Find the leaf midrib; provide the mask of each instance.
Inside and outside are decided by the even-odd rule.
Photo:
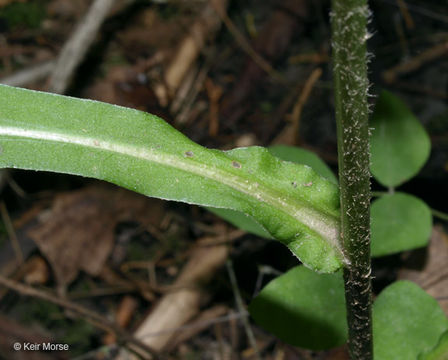
[[[218,168],[210,168],[205,164],[187,160],[177,156],[164,153],[151,148],[147,148],[95,139],[87,136],[71,135],[61,133],[7,126],[1,126],[0,134],[6,136],[71,144],[125,155],[181,170],[216,181],[255,199],[265,203],[290,216],[327,240],[338,253],[344,258],[338,240],[339,235],[336,220],[330,215],[321,213],[308,206],[298,206],[281,198],[273,191],[262,185]]]

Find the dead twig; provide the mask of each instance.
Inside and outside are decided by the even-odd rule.
[[[407,5],[405,1],[403,0],[397,0],[397,4],[400,10],[402,16],[405,22],[407,29],[410,30],[414,29],[415,25],[414,21],[410,13]]]
[[[408,40],[406,36],[405,30],[403,26],[402,20],[399,14],[397,13],[396,13],[393,18],[394,26],[400,45],[402,52],[402,58],[406,58],[405,59],[409,57],[409,47]]]
[[[319,64],[323,63],[327,63],[331,60],[329,54],[325,53],[306,53],[302,54],[294,55],[288,58],[288,63],[293,65],[306,63]]]
[[[179,89],[177,93],[175,98],[172,103],[171,109],[172,113],[177,113],[176,120],[176,124],[184,124],[191,118],[190,116],[192,108],[200,91],[203,89],[204,83],[206,81],[207,75],[213,63],[215,56],[215,51],[211,50],[207,55],[203,65],[200,69],[195,75],[193,83],[189,86],[188,91],[184,91],[184,96],[181,96],[183,91],[182,90],[186,81],[184,81],[182,85]]]
[[[393,83],[394,87],[402,90],[403,91],[417,94],[427,96],[429,96],[441,99],[448,100],[448,94],[447,92],[438,90],[428,87],[420,86],[422,85],[403,81],[397,81]]]
[[[303,108],[307,101],[315,84],[322,74],[322,68],[316,68],[310,75],[306,81],[302,91],[299,96],[297,101],[293,108],[291,119],[291,131],[294,135],[295,143],[298,144],[299,142],[299,133],[300,121]]]
[[[69,84],[70,79],[77,67],[83,59],[90,46],[94,40],[99,28],[104,21],[106,15],[112,15],[120,11],[134,2],[136,0],[122,0],[118,2],[115,0],[96,0],[85,17],[81,21],[76,28],[71,38],[65,43],[57,60],[50,60],[26,69],[21,70],[13,74],[0,79],[1,84],[13,86],[23,86],[44,79],[50,75],[48,90],[57,93],[64,93]],[[112,8],[114,4],[118,5]]]
[[[71,37],[65,44],[60,53],[48,84],[48,91],[56,93],[64,93],[69,85],[74,72],[84,57],[93,42],[100,27],[116,0],[95,0],[88,12],[81,20],[78,24]]]
[[[189,260],[173,285],[176,289],[164,295],[154,309],[138,328],[134,336],[143,341],[154,349],[159,350],[164,349],[169,343],[175,339],[176,334],[176,330],[182,329],[185,324],[197,314],[206,297],[206,293],[203,290],[203,285],[209,281],[213,275],[226,261],[228,254],[228,245],[208,246],[204,247],[199,240],[198,245],[192,253]],[[118,360],[125,360],[127,355],[123,350],[116,359]],[[131,356],[127,358],[134,360],[135,358]]]
[[[219,128],[219,101],[223,93],[223,89],[219,85],[215,85],[211,79],[207,78],[205,85],[206,90],[208,95],[210,104],[209,107],[209,136],[213,137],[217,136]]]
[[[276,137],[272,142],[273,144],[284,143],[289,144],[293,144],[297,145],[299,142],[299,133],[300,121],[303,108],[306,103],[307,102],[313,88],[318,80],[322,74],[322,68],[316,68],[310,75],[303,86],[302,90],[298,96],[298,98],[293,108],[291,116],[291,122],[285,126],[285,127]]]
[[[134,313],[137,309],[138,305],[138,301],[132,296],[127,295],[124,296],[119,305],[115,315],[115,320],[118,326],[122,328],[126,328],[130,322]],[[109,333],[103,337],[103,343],[107,345],[112,344],[117,342],[117,339],[114,333]]]
[[[256,51],[254,49],[232,21],[228,15],[223,7],[216,3],[216,0],[212,0],[211,3],[214,9],[225,25],[235,39],[237,43],[244,52],[262,69],[266,72],[269,76],[278,81],[285,82],[284,77],[280,73],[273,69],[269,62],[266,60]]]
[[[135,285],[131,284],[128,286],[120,286],[112,287],[96,288],[91,290],[85,291],[80,291],[72,292],[68,293],[67,297],[71,300],[85,299],[97,297],[111,296],[114,295],[128,294],[132,292],[138,292],[139,288]]]
[[[24,257],[15,231],[10,217],[8,211],[4,202],[2,201],[0,204],[0,208],[1,216],[6,228],[6,230],[11,240],[11,243],[15,253],[16,259],[18,266],[22,265],[24,262]]]
[[[69,301],[66,299],[55,296],[49,293],[20,283],[16,281],[11,280],[0,275],[0,284],[22,295],[41,299],[55,304],[80,315],[95,326],[104,330],[112,332],[123,342],[138,348],[146,354],[151,355],[153,359],[160,359],[160,355],[150,347],[121,328],[115,323],[110,321],[106,318],[84,307]]]
[[[448,23],[448,17],[443,13],[438,13],[427,8],[427,7],[415,5],[416,4],[407,4],[407,8],[408,8],[410,12],[416,13],[423,16],[446,23]],[[396,1],[397,0],[380,0],[383,2],[388,3],[392,5],[399,6]]]
[[[56,63],[56,60],[51,60],[17,72],[9,76],[0,79],[0,83],[7,85],[14,86],[21,86],[41,80],[48,76],[54,68]]]
[[[237,308],[239,313],[243,313],[246,311],[244,305],[238,286],[235,274],[233,269],[233,265],[230,259],[226,261],[226,265],[230,280]],[[257,360],[261,360],[260,354],[258,348],[256,340],[251,327],[249,321],[247,317],[242,317],[241,320],[243,324],[249,343],[254,352],[254,355]]]
[[[222,323],[240,319],[245,317],[249,317],[249,313],[246,311],[242,313],[238,313],[232,312],[226,315],[216,317],[209,319],[203,319],[202,316],[209,314],[203,314],[201,313],[200,317],[193,322],[181,326],[169,328],[156,332],[153,332],[145,334],[145,338],[156,337],[169,334],[176,335],[182,331],[195,331],[199,329],[203,329],[208,327],[212,325]],[[172,336],[173,340],[173,343],[168,345],[169,348],[171,348],[171,344],[178,344],[178,336]],[[207,311],[205,309],[204,313]]]
[[[390,83],[388,84],[395,82],[398,76],[415,71],[427,63],[432,61],[448,53],[448,41],[447,41],[440,44],[438,44],[424,51],[418,55],[410,59],[403,63],[397,65],[383,72],[382,76],[385,82]]]
[[[212,307],[201,312],[195,320],[195,321],[177,330],[177,335],[174,339],[169,345],[168,348],[170,351],[174,349],[178,346],[206,329],[211,325],[216,323],[217,319],[222,320],[222,317],[228,312],[228,308],[223,305],[216,305]]]
[[[190,28],[190,30],[181,42],[171,62],[165,71],[164,75],[163,84],[160,84],[153,89],[160,103],[163,106],[167,105],[170,99],[174,97],[186,75],[196,61],[204,46],[207,39],[211,34],[215,34],[221,25],[221,20],[214,15],[213,7],[208,2],[204,8],[198,19]],[[227,0],[214,0],[219,2],[219,6],[223,8],[227,7]]]

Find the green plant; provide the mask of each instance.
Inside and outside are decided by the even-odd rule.
[[[286,199],[313,188],[318,193],[302,201],[307,205],[317,202],[312,208],[327,209],[333,204],[334,219],[338,212],[336,179],[329,168],[315,155],[305,150],[286,146],[275,146],[268,149],[256,148],[237,149],[227,152],[205,149],[193,143],[159,119],[137,111],[105,104],[9,87],[0,85],[0,163],[2,167],[14,167],[75,173],[107,180],[146,194],[209,206],[227,206],[251,214],[253,218],[243,216],[234,210],[211,208],[217,213],[243,229],[261,236],[274,238],[281,233],[282,239],[309,266],[320,272],[334,272],[343,264],[328,239],[316,239],[325,245],[310,247],[304,252],[294,246],[300,237],[294,237],[293,243],[283,236],[304,228],[304,237],[315,234],[302,224],[296,225],[280,220],[292,206],[298,206],[295,201],[285,202],[286,209],[276,208],[269,210],[260,200],[273,192]],[[270,282],[254,300],[250,306],[250,312],[256,321],[285,341],[295,345],[318,350],[340,345],[347,341],[347,330],[342,271],[320,275],[301,265]],[[400,282],[389,287],[378,297],[374,307],[374,336],[379,342],[376,359],[390,359],[390,354],[382,355],[381,349],[391,349],[395,359],[409,359],[409,349],[403,339],[412,336],[424,340],[412,353],[414,357],[425,352],[433,354],[446,348],[446,337],[441,334],[448,329],[446,317],[433,299],[412,283]],[[427,245],[431,226],[430,210],[424,202],[410,195],[386,192],[372,203],[372,256],[382,256]],[[380,97],[373,115],[374,130],[372,136],[372,143],[391,131],[386,128],[392,124],[401,140],[406,141],[398,124],[408,127],[410,121],[418,124],[416,119],[400,101],[389,93],[383,93]],[[397,324],[403,311],[420,313],[420,323],[413,317],[413,332],[405,322],[398,329]],[[392,151],[387,160],[378,158],[376,147],[372,145],[372,168],[376,162],[396,161],[399,154]],[[379,150],[396,143],[396,136],[382,140]],[[410,173],[415,174],[424,163],[419,162]],[[395,355],[405,348],[407,352],[402,357]],[[276,227],[275,221],[280,226],[290,226],[291,230]],[[393,166],[389,172],[401,170]],[[266,221],[266,217],[274,217],[272,221]],[[284,162],[278,158],[299,163]],[[239,189],[248,190],[241,194]],[[393,331],[395,336],[386,335]]]
[[[371,218],[372,257],[378,257],[426,246],[429,238],[432,226],[431,210],[423,201],[411,195],[394,191],[394,187],[408,180],[418,172],[427,160],[430,148],[428,136],[416,118],[396,96],[384,91],[379,97],[370,124],[374,127],[371,138],[372,171],[378,182],[388,187],[389,192],[377,192],[378,199],[372,201]],[[296,274],[307,272],[306,268],[298,267],[270,282],[253,301],[250,307],[250,312],[257,322],[284,340],[296,345],[317,350],[339,345],[346,341],[347,337],[340,338],[341,329],[345,326],[345,318],[329,321],[330,317],[322,318],[321,314],[332,308],[332,312],[345,313],[343,297],[340,286],[343,277],[340,272],[330,275],[332,280],[313,273],[305,282]],[[415,358],[435,345],[440,336],[439,352],[445,351],[441,335],[447,328],[446,318],[437,303],[420,289],[410,282],[399,282],[385,289],[374,302],[373,327],[375,359],[408,359]],[[316,337],[310,336],[314,330],[321,334],[322,342],[316,342]],[[408,345],[412,337],[418,338],[417,346],[413,348]],[[379,165],[389,169],[378,174],[375,170]],[[314,327],[309,325],[311,312],[315,320]],[[407,149],[404,155],[394,147],[403,147]],[[401,179],[399,182],[387,182],[389,178]],[[269,317],[265,317],[267,304],[270,308]],[[402,317],[403,313],[416,315],[408,318]],[[304,325],[293,331],[293,327],[298,323]],[[296,153],[296,161],[303,161]],[[295,319],[294,325],[288,320]],[[420,157],[420,161],[415,161],[415,157]],[[313,295],[304,297],[304,293]],[[301,299],[294,302],[290,299]],[[404,321],[412,321],[411,325]],[[330,287],[329,281],[334,282]]]
[[[384,91],[379,97],[370,123],[374,128],[371,136],[372,172],[379,183],[389,187],[388,192],[377,192],[371,208],[371,219],[372,257],[378,257],[426,246],[432,229],[432,217],[430,208],[421,200],[411,195],[395,191],[395,187],[413,177],[421,168],[428,158],[430,147],[428,136],[416,118],[396,96]],[[319,275],[299,266],[271,281],[250,304],[250,313],[258,323],[285,341],[295,345],[316,350],[320,350],[340,345],[347,341],[346,331],[345,310],[344,295],[342,291],[342,273]],[[373,304],[373,343],[375,359],[445,359],[447,355],[447,318],[435,300],[412,282],[399,281],[384,289]],[[403,154],[394,148],[404,146],[408,150]],[[379,173],[373,170],[381,166],[389,170]],[[391,178],[400,179],[400,182],[389,182]],[[295,160],[302,161],[298,155]],[[330,311],[332,316],[326,315]]]
[[[63,172],[102,179],[150,196],[205,206],[246,230],[282,241],[308,268],[300,265],[269,283],[249,306],[255,320],[281,338],[295,345],[318,350],[343,344],[349,335],[350,351],[353,359],[372,359],[372,345],[378,359],[441,359],[446,348],[448,321],[435,301],[414,284],[405,281],[392,284],[379,295],[373,307],[373,346],[371,338],[369,222],[370,205],[367,106],[367,87],[365,52],[367,9],[363,0],[335,1],[333,17],[336,103],[339,141],[341,203],[336,178],[317,157],[301,149],[248,147],[226,151],[210,150],[195,144],[157,117],[134,110],[105,104],[4,86],[0,86],[0,167]],[[372,256],[381,256],[425,245],[431,225],[429,211],[425,204],[409,195],[394,193],[394,188],[417,173],[429,155],[427,136],[407,108],[391,94],[385,93],[380,96],[372,121],[372,174],[390,190],[372,204]],[[411,151],[384,153],[384,149],[397,143],[397,133],[405,143],[413,141]],[[417,314],[412,329],[400,315],[405,311]],[[410,221],[414,227],[410,236],[401,232]],[[406,347],[406,339],[417,339],[412,348]],[[426,215],[416,217],[415,212],[403,210],[416,209]],[[397,165],[388,166],[389,161],[396,161]]]

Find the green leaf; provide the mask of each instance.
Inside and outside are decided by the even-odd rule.
[[[441,336],[436,346],[432,349],[425,353],[421,354],[418,358],[418,360],[448,360],[448,331],[445,331]]]
[[[389,286],[380,293],[373,306],[373,331],[375,360],[404,360],[417,359],[418,355],[431,349],[436,345],[442,333],[448,329],[448,320],[436,300],[429,295],[414,283],[407,281],[398,281]]]
[[[253,218],[248,216],[241,212],[230,209],[222,208],[215,208],[207,207],[207,211],[208,210],[238,228],[247,232],[258,236],[264,238],[268,239],[272,239],[272,237],[267,230],[266,230]]]
[[[382,196],[373,202],[371,208],[371,253],[373,257],[383,256],[417,248],[426,246],[430,237],[432,226],[432,217],[431,212],[425,202],[411,195],[403,193],[394,193],[396,194]]]
[[[275,145],[268,148],[269,152],[280,159],[285,161],[289,161],[300,164],[309,166],[319,174],[334,183],[338,184],[337,179],[329,167],[315,154],[307,150],[296,147],[283,145]],[[264,238],[272,238],[272,236],[256,222],[253,218],[246,216],[240,212],[228,209],[209,208],[207,209],[237,227],[248,232]]]
[[[256,296],[249,306],[249,311],[255,322],[282,340],[292,345],[315,350],[323,350],[344,344],[347,339],[347,332],[346,313],[342,272],[338,272],[334,274],[319,274],[299,265],[273,280]]]
[[[268,148],[269,152],[275,156],[283,160],[305,165],[310,166],[312,169],[323,177],[326,178],[332,182],[337,185],[338,181],[336,177],[332,171],[325,162],[321,160],[319,156],[312,152],[305,149],[293,146],[281,145],[273,145]]]
[[[270,154],[267,149],[259,147],[240,148],[225,152],[207,149],[193,142],[159,118],[139,111],[93,101],[84,100],[26,90],[2,85],[0,89],[0,167],[42,170],[80,175],[105,180],[149,196],[207,206],[237,210],[252,217],[275,238],[287,245],[304,263],[317,271],[326,272],[336,271],[344,261],[339,242],[339,199],[337,187],[314,172],[311,168],[281,161]]]
[[[395,187],[410,179],[418,173],[428,159],[430,152],[430,139],[424,128],[403,102],[389,92],[384,91],[380,94],[371,120],[372,134],[370,141],[371,147],[371,171],[374,177],[383,185],[387,187]]]

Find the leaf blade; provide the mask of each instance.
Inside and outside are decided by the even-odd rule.
[[[373,323],[374,351],[376,360],[386,360],[393,359],[400,360],[417,359],[418,355],[431,349],[436,345],[442,333],[448,329],[448,320],[436,300],[415,284],[409,281],[397,281],[383,290],[374,302],[373,311]]]
[[[319,156],[312,152],[303,148],[298,147],[294,146],[280,145],[273,145],[268,148],[271,153],[275,156],[283,160],[293,162],[310,166],[315,171],[325,178],[337,185],[338,184],[338,180],[332,171],[329,167]]]
[[[373,128],[372,134],[370,139],[371,151],[371,171],[374,177],[383,185],[387,187],[395,187],[410,179],[418,173],[429,157],[431,145],[429,137],[426,131],[419,121],[403,102],[399,98],[384,90],[380,95],[375,108],[370,124]]]
[[[273,145],[268,148],[269,152],[273,155],[282,160],[309,166],[316,172],[325,178],[337,185],[338,184],[338,180],[327,165],[315,154],[307,150],[298,147],[282,145]],[[240,229],[264,238],[270,239],[273,237],[252,218],[233,210],[220,208],[208,208],[208,210]]]
[[[139,111],[93,101],[77,99],[15,88],[1,85],[0,90],[0,145],[3,151],[0,157],[0,166],[60,172],[102,179],[150,196],[199,205],[239,210],[255,218],[271,235],[284,243],[307,265],[318,271],[329,272],[337,270],[344,260],[338,239],[339,203],[337,187],[319,176],[310,169],[278,160],[265,149],[257,147],[236,149],[226,152],[207,149],[193,142],[159,118]]]
[[[378,257],[426,246],[430,237],[432,226],[432,218],[430,209],[422,200],[409,194],[397,192],[393,194],[383,196],[372,203],[371,208],[371,253],[372,257]]]
[[[313,350],[324,350],[344,344],[347,339],[347,325],[342,272],[331,274],[318,274],[302,266],[297,266],[286,273],[269,282],[253,300],[249,307],[249,311],[256,323],[272,333],[282,340],[290,344]]]

